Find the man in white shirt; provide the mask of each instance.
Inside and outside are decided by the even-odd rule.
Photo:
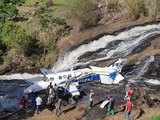
[[[39,95],[36,97],[36,104],[37,108],[36,112],[38,115],[41,110],[42,99],[41,99]]]
[[[93,98],[94,94],[93,90],[90,90],[89,99],[88,107],[90,110],[93,106]]]

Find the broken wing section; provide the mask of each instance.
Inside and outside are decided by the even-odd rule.
[[[73,84],[70,84],[69,91],[72,95],[73,96],[79,96],[80,94],[80,93],[77,88],[75,84],[71,83]]]

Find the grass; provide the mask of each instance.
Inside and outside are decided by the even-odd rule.
[[[160,120],[160,115],[156,116],[154,116],[147,120]]]
[[[25,5],[28,6],[34,6],[36,2],[39,2],[40,5],[44,7],[48,1],[49,0],[26,0]],[[67,0],[53,0],[53,1],[55,5],[56,6],[63,5],[67,3]]]
[[[52,0],[54,4],[54,5],[50,7],[47,9],[46,10],[43,14],[40,15],[44,16],[48,15],[47,16],[59,17],[59,13],[61,13],[66,12],[68,7],[66,7],[70,4],[68,0]],[[38,1],[40,6],[42,7],[46,7],[46,2],[47,4],[48,0],[26,0],[25,4],[23,5],[25,6],[34,7],[36,2]]]

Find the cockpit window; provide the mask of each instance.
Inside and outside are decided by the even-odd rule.
[[[57,77],[60,79],[62,79],[62,76]]]
[[[50,78],[51,81],[54,81],[54,78]]]

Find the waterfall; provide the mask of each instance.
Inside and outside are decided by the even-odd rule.
[[[152,62],[154,61],[154,56],[149,56],[151,57],[147,60],[146,61],[143,67],[141,67],[140,72],[139,70],[138,74],[135,79],[137,79],[141,77],[143,74],[144,76],[144,72],[145,74],[147,70],[148,70],[149,66],[151,63]]]
[[[146,63],[142,64],[139,65],[130,72],[129,72],[125,74],[125,78],[134,78],[135,80],[141,78],[147,71],[150,65],[154,60],[154,56],[150,56],[145,62]]]
[[[78,56],[79,57],[87,52],[93,52],[103,48],[105,48],[105,50],[100,53],[99,54],[99,55],[103,54],[104,56],[100,58],[96,58],[91,60],[92,61],[97,61],[110,58],[114,56],[116,55],[114,54],[120,54],[116,57],[123,57],[131,53],[132,51],[135,47],[149,38],[155,35],[160,34],[160,23],[158,24],[143,26],[135,27],[129,30],[123,31],[116,35],[108,35],[104,36],[97,40],[95,40],[87,44],[82,45],[76,49],[72,51],[67,52],[65,55],[59,57],[59,58],[55,65],[53,66],[52,71],[56,72],[61,71],[75,67],[75,66],[87,64],[91,61],[87,59],[82,62],[78,60]],[[109,42],[117,41],[120,40],[122,41],[116,48],[112,50],[106,48]],[[119,56],[121,55],[122,53],[122,56]]]

